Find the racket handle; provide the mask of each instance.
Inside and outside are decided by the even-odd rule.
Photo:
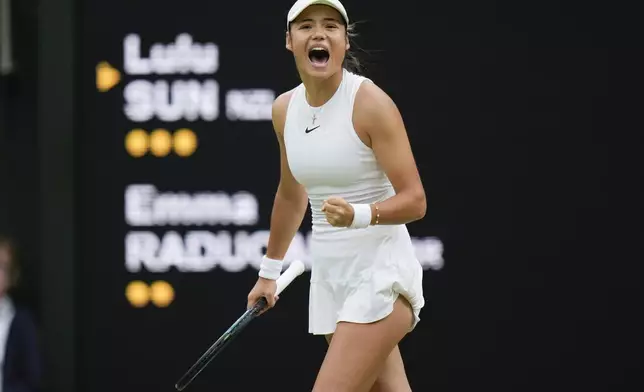
[[[268,306],[268,303],[266,299],[267,298],[261,297],[253,306],[250,310],[252,317],[255,317],[259,315],[262,310]]]
[[[305,268],[304,264],[299,260],[294,260],[289,266],[286,271],[280,275],[276,282],[277,287],[275,295],[280,295],[282,291],[288,287],[293,280],[304,272]]]

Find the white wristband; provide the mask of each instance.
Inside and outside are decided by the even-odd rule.
[[[275,280],[280,277],[283,265],[283,260],[270,259],[264,255],[261,263],[259,272],[259,276],[266,279]]]
[[[354,217],[352,222],[349,228],[365,228],[369,226],[371,222],[372,218],[371,206],[368,204],[351,204],[354,210]]]

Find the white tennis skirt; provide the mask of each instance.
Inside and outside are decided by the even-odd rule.
[[[414,329],[420,319],[419,314],[425,303],[423,295],[423,269],[415,254],[410,236],[405,225],[370,226],[364,229],[342,229],[329,232],[313,232],[311,244],[312,264],[309,309],[309,334],[324,335],[334,333],[337,322],[370,323],[386,318],[393,310],[394,304],[399,295],[403,295],[413,307],[414,317],[410,330]]]

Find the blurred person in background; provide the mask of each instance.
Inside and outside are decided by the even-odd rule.
[[[10,290],[16,287],[20,274],[19,265],[14,242],[10,237],[0,233],[0,392],[30,392],[39,390],[41,371],[40,353],[38,347],[36,326],[29,311],[13,301],[10,295]]]

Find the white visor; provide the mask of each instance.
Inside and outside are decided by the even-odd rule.
[[[318,4],[322,5],[326,5],[332,7],[338,11],[342,16],[348,27],[349,23],[349,19],[346,10],[342,4],[339,0],[297,0],[291,8],[288,13],[287,22],[287,30],[288,30],[290,23],[294,21],[305,9],[312,5]]]

